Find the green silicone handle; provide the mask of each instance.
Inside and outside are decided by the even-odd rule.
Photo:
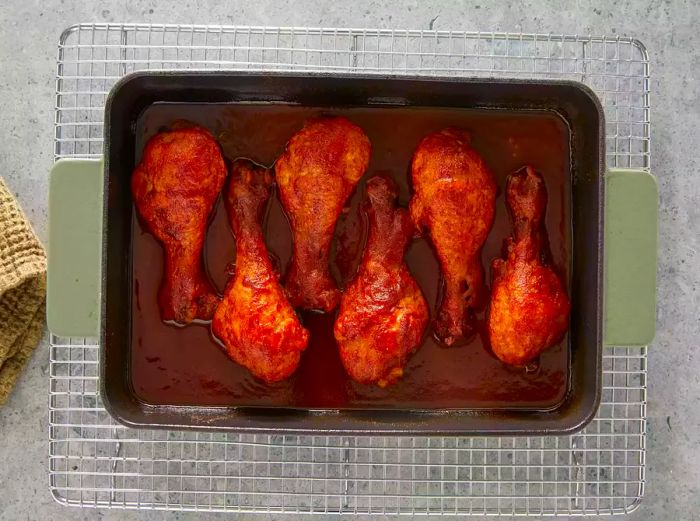
[[[103,168],[102,160],[74,159],[61,159],[54,164],[50,174],[49,199],[49,235],[47,289],[47,325],[53,334],[65,337],[85,337],[96,336],[99,331],[101,272]]]
[[[605,229],[605,312],[604,343],[610,346],[642,346],[651,343],[655,335],[656,303],[656,291],[658,192],[655,178],[648,172],[630,169],[613,169],[606,172]]]
[[[58,336],[96,336],[99,332],[102,226],[103,163],[99,160],[75,159],[61,159],[55,163],[50,175],[47,316],[48,328]],[[646,172],[628,169],[614,169],[606,172],[605,229],[605,316],[604,341],[606,345],[636,346],[649,344],[653,339],[655,332],[658,191],[655,178]]]

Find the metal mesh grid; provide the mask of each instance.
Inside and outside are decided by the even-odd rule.
[[[117,425],[103,409],[98,390],[98,347],[96,339],[51,337],[50,380],[50,487],[57,500],[72,505],[135,508],[242,512],[501,515],[575,515],[625,513],[635,509],[644,492],[647,348],[614,347],[605,349],[602,404],[595,419],[581,434],[565,437],[360,437],[252,435],[134,430]],[[103,110],[107,92],[120,76],[138,69],[225,69],[335,71],[424,75],[574,79],[590,85],[600,97],[606,113],[607,165],[649,169],[649,76],[647,55],[642,45],[632,39],[492,33],[116,24],[86,24],[70,28],[61,37],[58,54],[55,156],[60,157],[100,157],[102,153]]]

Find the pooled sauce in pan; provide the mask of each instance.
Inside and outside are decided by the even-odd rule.
[[[301,313],[302,322],[312,335],[297,372],[286,381],[269,385],[255,379],[246,369],[231,361],[211,336],[209,325],[172,326],[161,322],[157,299],[163,268],[163,253],[158,241],[141,227],[134,211],[132,241],[132,281],[131,382],[136,393],[146,404],[195,405],[276,406],[304,408],[523,408],[549,409],[564,399],[569,385],[569,336],[540,356],[538,363],[525,369],[505,366],[489,352],[484,311],[478,313],[479,333],[465,345],[447,348],[436,343],[429,328],[423,344],[407,364],[405,376],[396,384],[384,389],[354,383],[344,372],[332,331],[335,314]],[[543,174],[549,192],[546,220],[554,269],[568,282],[570,276],[571,254],[571,197],[569,131],[564,121],[554,113],[430,108],[384,108],[322,109],[280,105],[154,104],[143,113],[137,125],[137,162],[146,140],[179,118],[208,127],[219,141],[228,161],[244,156],[264,165],[272,165],[287,141],[308,118],[324,113],[346,116],[364,129],[372,143],[372,159],[368,170],[338,222],[331,257],[331,270],[341,287],[354,275],[364,247],[366,223],[359,209],[365,180],[378,173],[389,173],[400,186],[400,204],[406,206],[409,200],[410,159],[422,136],[451,125],[464,128],[472,134],[472,144],[491,168],[499,187],[494,226],[482,251],[482,263],[490,286],[490,260],[502,255],[503,241],[511,232],[503,194],[507,174],[528,163]],[[223,203],[219,200],[209,226],[204,255],[207,271],[214,285],[222,292],[235,261],[235,240],[229,227]],[[439,293],[440,270],[428,240],[416,238],[405,257],[434,314]],[[291,256],[291,232],[277,195],[272,196],[265,224],[266,240],[274,263],[283,273]]]

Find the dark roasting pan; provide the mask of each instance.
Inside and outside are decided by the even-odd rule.
[[[105,108],[104,160],[59,160],[52,173],[48,322],[54,335],[100,337],[100,393],[107,409],[119,421],[132,427],[311,433],[470,435],[492,434],[545,435],[570,433],[582,428],[596,413],[602,390],[602,353],[605,345],[645,345],[653,336],[656,217],[656,186],[649,173],[620,169],[606,171],[603,110],[593,92],[576,82],[392,77],[379,76],[166,71],[136,73],[123,78],[112,90]],[[496,223],[482,256],[488,280],[489,264],[509,231],[503,199],[504,177],[519,164],[532,163],[546,175],[549,197],[547,225],[555,268],[565,278],[572,303],[570,330],[563,342],[545,354],[531,374],[504,368],[484,349],[480,338],[460,348],[440,348],[429,337],[410,363],[405,381],[386,391],[360,388],[343,377],[330,335],[331,316],[303,315],[314,337],[298,372],[289,381],[269,389],[226,358],[208,338],[207,327],[199,325],[177,330],[152,319],[163,254],[151,236],[144,234],[134,211],[129,180],[147,138],[176,119],[187,119],[208,127],[219,140],[228,161],[242,155],[269,166],[304,118],[325,113],[344,114],[365,128],[373,142],[373,162],[363,180],[380,171],[392,174],[401,186],[400,203],[408,203],[408,161],[420,135],[446,125],[461,125],[473,133],[474,145],[494,171],[499,184]],[[417,240],[406,257],[434,311],[438,268],[427,245]],[[209,228],[206,251],[221,277],[234,242],[219,210]],[[266,224],[268,245],[284,267],[288,236],[278,202],[272,201]],[[335,234],[357,251],[360,218],[352,221],[362,190],[360,186]],[[334,253],[338,266],[343,244]]]

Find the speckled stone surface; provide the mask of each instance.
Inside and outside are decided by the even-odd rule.
[[[238,2],[144,0],[112,2],[99,5],[73,0],[6,0],[0,9],[0,173],[18,197],[42,241],[47,239],[47,180],[53,156],[53,135],[56,44],[61,30],[72,23],[92,21],[132,21],[303,26],[367,27],[429,29],[484,30],[622,35],[640,38],[650,51],[652,82],[652,167],[660,186],[660,248],[657,339],[649,350],[648,460],[647,489],[641,508],[628,517],[634,520],[691,520],[700,517],[700,359],[697,346],[700,329],[700,200],[698,140],[700,133],[700,31],[700,6],[690,1],[653,0],[604,2],[538,1],[489,2],[481,0],[459,2],[415,1],[298,2],[266,0]],[[0,520],[87,519],[144,520],[209,518],[205,515],[68,509],[53,502],[48,490],[47,463],[47,421],[48,351],[45,338],[6,407],[0,410]]]

